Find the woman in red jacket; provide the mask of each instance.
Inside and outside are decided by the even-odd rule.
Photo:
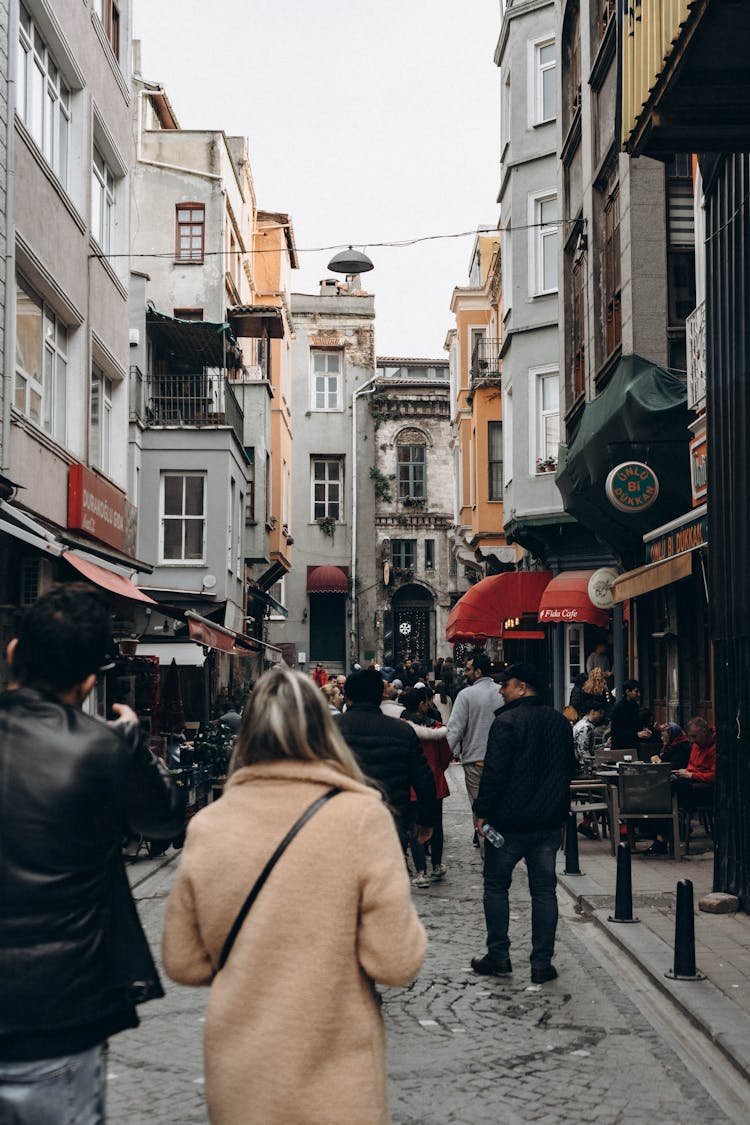
[[[424,846],[411,844],[412,856],[417,867],[417,874],[412,885],[423,890],[430,885],[430,880],[440,880],[445,877],[446,868],[442,862],[444,841],[442,817],[443,799],[451,794],[444,774],[452,759],[452,753],[445,737],[446,727],[433,724],[426,712],[429,702],[425,689],[415,689],[407,690],[399,699],[406,706],[401,718],[409,723],[418,735],[422,750],[435,779],[436,795],[432,835],[428,844],[431,863],[430,879],[427,878]],[[416,800],[416,794],[412,793],[412,800]]]
[[[712,804],[713,800],[716,768],[716,734],[703,717],[694,717],[687,722],[686,733],[688,738],[692,743],[687,767],[674,771],[673,776],[676,781],[679,807],[690,814],[697,808]],[[659,834],[645,854],[650,855],[661,855],[667,852],[667,844],[663,835]]]

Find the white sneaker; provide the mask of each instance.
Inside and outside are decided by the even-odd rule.
[[[419,872],[416,877],[412,879],[412,886],[418,889],[425,889],[429,888],[431,884],[430,880],[425,872]]]
[[[432,868],[431,875],[431,880],[440,880],[444,878],[448,869],[442,863]]]

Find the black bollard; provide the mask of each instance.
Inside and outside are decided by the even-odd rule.
[[[580,870],[577,831],[576,817],[575,813],[571,812],[568,815],[565,839],[565,863],[564,874],[571,876],[579,876],[583,874]]]
[[[615,914],[609,916],[609,921],[620,923],[630,923],[639,922],[638,918],[633,918],[632,891],[631,862],[630,849],[628,843],[622,841],[618,846],[615,903]]]
[[[665,976],[674,980],[702,980],[706,977],[696,969],[693,895],[693,883],[686,878],[677,882],[674,958],[673,969],[666,972]]]

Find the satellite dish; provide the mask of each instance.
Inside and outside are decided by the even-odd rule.
[[[202,584],[204,589],[209,590],[214,589],[217,583],[217,580],[215,576],[211,574],[207,574],[203,579]]]

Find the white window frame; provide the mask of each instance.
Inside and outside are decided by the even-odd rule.
[[[312,412],[342,412],[342,393],[344,354],[342,349],[335,349],[313,348],[310,353],[310,408]],[[338,369],[335,373],[328,370],[321,372],[315,372],[315,356],[336,357],[338,361]],[[320,389],[324,399],[324,405],[317,405],[318,393],[317,382],[318,378],[325,380],[325,385]],[[336,380],[335,385],[335,403],[331,404],[331,391],[330,382],[334,375]]]
[[[20,4],[19,35],[17,46],[17,89],[16,112],[63,187],[67,190],[70,166],[71,122],[71,90],[63,78],[58,61],[28,10]]]
[[[226,555],[226,564],[228,572],[231,573],[235,570],[234,553],[235,525],[236,494],[237,486],[233,476],[230,480],[227,510],[227,532]]]
[[[502,255],[501,262],[502,284],[503,321],[512,309],[513,295],[513,245],[511,220],[510,215],[502,228]]]
[[[287,608],[286,599],[286,575],[284,575],[272,586],[268,592],[276,601],[286,609]],[[269,621],[285,621],[286,617],[282,614],[276,613],[271,609],[268,618]]]
[[[529,224],[529,293],[530,297],[552,295],[558,293],[557,263],[559,248],[559,208],[557,221],[541,226],[542,205],[553,201],[559,203],[556,188],[552,187],[542,191],[537,192],[529,196],[528,218]],[[545,244],[548,239],[555,239],[555,269],[554,284],[549,287],[544,287],[544,260]]]
[[[551,70],[555,71],[557,67],[557,57],[556,52],[553,62],[541,63],[541,51],[547,47],[555,47],[555,37],[554,35],[528,41],[528,122],[531,127],[555,122],[557,115],[557,90],[555,85],[553,112],[549,115],[544,114],[544,74]]]
[[[29,300],[40,310],[40,323],[41,352],[37,359],[39,369],[37,373],[25,370],[18,362],[18,349],[16,349],[16,362],[14,376],[14,407],[41,430],[47,433],[56,441],[64,446],[67,436],[67,414],[68,368],[70,364],[70,332],[68,327],[22,274],[16,273],[16,294],[20,288]],[[39,397],[39,417],[37,421],[33,416],[30,404],[32,394]],[[19,301],[16,297],[16,311]]]
[[[544,460],[545,419],[556,414],[558,419],[558,450],[559,448],[560,416],[560,376],[558,364],[540,365],[529,370],[529,416],[530,432],[529,436],[530,464],[530,472],[533,477],[547,475],[537,469],[537,460]],[[558,396],[557,410],[542,410],[543,399],[540,380],[553,377],[557,380]],[[556,450],[554,456],[560,456]]]
[[[579,624],[565,624],[565,679],[567,686],[565,696],[568,697],[572,689],[575,676],[585,671],[584,627]],[[579,654],[579,664],[574,664],[571,660],[571,653],[572,649],[577,649]]]
[[[343,456],[327,455],[315,455],[310,457],[310,522],[314,523],[319,519],[334,518],[337,523],[344,523],[344,480],[345,460]],[[336,464],[338,468],[338,478],[334,479],[329,477],[327,468],[325,477],[316,479],[315,474],[315,466],[322,463],[326,465]],[[325,510],[323,515],[316,515],[316,508],[315,489],[316,483],[324,485],[325,498],[322,502]],[[338,501],[332,500],[329,486],[334,484],[338,487]],[[330,505],[337,502],[339,515],[333,517],[329,516],[329,509]]]
[[[182,567],[197,566],[206,566],[207,518],[207,472],[201,472],[168,470],[162,472],[160,478],[159,525],[159,561],[162,565]],[[202,554],[200,559],[172,558],[164,558],[164,528],[166,519],[195,520],[200,520],[203,526],[202,545]],[[203,483],[203,510],[201,514],[196,516],[185,514],[184,509],[184,484],[183,488],[183,513],[178,516],[166,516],[164,511],[165,495],[165,481],[169,478],[178,478],[184,480],[188,478],[200,478]],[[184,532],[183,534],[183,557],[184,555]]]
[[[504,474],[504,492],[508,489],[513,479],[513,405],[512,386],[507,386],[502,394],[503,408],[503,416]]]
[[[91,465],[107,476],[112,476],[112,424],[113,410],[112,405],[114,382],[99,367],[92,366],[89,409],[89,460]],[[94,418],[94,400],[98,400],[99,417],[95,433]]]
[[[236,576],[238,580],[242,580],[243,564],[243,537],[244,515],[245,496],[244,492],[240,489],[238,503],[236,523]]]
[[[101,249],[106,254],[110,254],[114,246],[116,207],[116,176],[96,144],[93,148],[91,186],[91,233]]]

